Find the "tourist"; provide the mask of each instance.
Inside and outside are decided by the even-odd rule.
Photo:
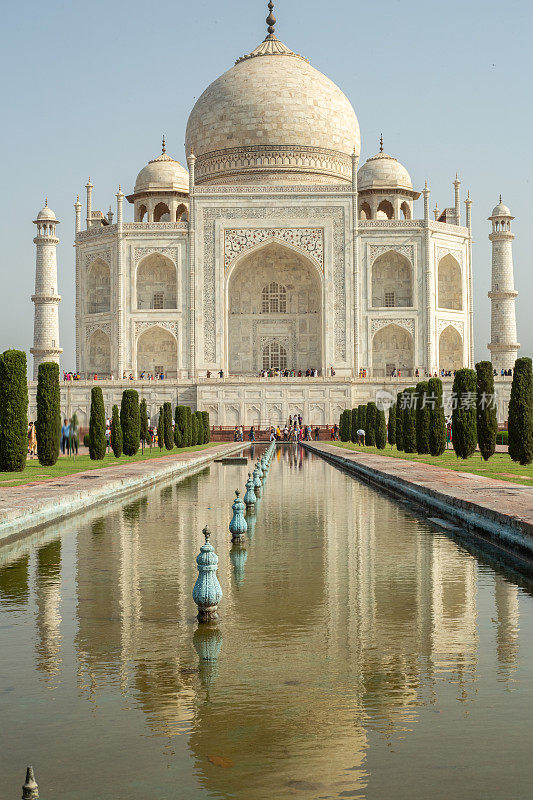
[[[28,451],[30,458],[32,458],[37,455],[37,445],[36,430],[35,425],[33,421],[29,422],[28,441]]]
[[[243,442],[243,426],[239,424],[238,429],[239,437],[239,441]]]
[[[70,428],[69,449],[71,454],[78,455],[78,432],[77,419],[75,414],[70,420]]]
[[[221,379],[224,378],[224,371],[221,369],[219,372],[219,376]]]
[[[318,441],[320,438],[320,430],[318,426],[316,426],[315,429],[314,433],[314,437],[315,441]]]
[[[211,376],[211,371],[209,370],[207,370],[206,376],[208,380]]]
[[[358,429],[356,433],[357,435],[357,444],[360,445],[364,445],[365,443],[365,431],[362,429]]]
[[[255,434],[255,427],[252,425],[250,428],[249,435],[249,439],[251,442],[255,442],[256,441]]]
[[[64,418],[64,423],[61,429],[61,452],[64,456],[65,450],[69,451],[69,446],[70,428],[68,420]]]
[[[271,427],[270,430],[269,441],[272,442],[276,440],[276,435],[273,427]]]

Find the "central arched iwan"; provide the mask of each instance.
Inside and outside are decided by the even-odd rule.
[[[137,345],[137,374],[139,375],[143,372],[154,375],[162,374],[168,378],[177,378],[177,341],[170,331],[155,325],[140,335]]]
[[[394,250],[390,250],[377,257],[372,266],[372,307],[411,307],[413,303],[413,272],[410,260]]]
[[[374,377],[383,377],[392,375],[394,371],[401,371],[403,376],[412,376],[414,368],[414,347],[413,338],[407,330],[395,324],[390,324],[380,329],[374,336],[372,344],[372,368]]]
[[[243,256],[235,265],[229,277],[227,291],[228,367],[230,374],[255,374],[276,358],[269,354],[284,354],[280,361],[280,367],[297,370],[322,369],[322,286],[321,277],[315,265],[302,254],[278,242],[272,242]]]

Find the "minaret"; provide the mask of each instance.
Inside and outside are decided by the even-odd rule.
[[[499,373],[502,369],[506,370],[513,369],[519,347],[517,340],[515,304],[517,293],[514,287],[514,276],[512,250],[514,235],[511,231],[511,220],[514,219],[508,207],[503,204],[500,197],[500,202],[493,210],[492,214],[489,218],[492,222],[492,231],[489,238],[492,243],[492,281],[491,290],[488,294],[491,301],[491,341],[488,347],[491,352],[491,358],[494,369]]]
[[[35,293],[31,298],[35,305],[34,320],[34,343],[30,351],[34,357],[33,379],[37,381],[39,365],[44,362],[55,362],[59,364],[59,357],[63,350],[59,346],[59,331],[58,306],[61,299],[57,290],[57,271],[56,248],[59,241],[56,235],[56,226],[59,222],[54,213],[48,206],[46,201],[45,206],[39,213],[34,223],[37,227],[37,234],[33,241],[36,245]]]

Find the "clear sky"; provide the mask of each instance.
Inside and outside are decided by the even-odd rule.
[[[58,249],[62,368],[75,368],[73,206],[78,191],[83,202],[88,175],[93,181],[93,209],[115,209],[115,195],[119,182],[126,193],[132,190],[137,172],[160,151],[161,134],[166,134],[168,152],[183,163],[186,121],[196,99],[211,82],[264,38],[267,9],[264,0],[199,0],[189,3],[138,0],[30,1],[3,5],[0,56],[2,80],[2,123],[0,127],[3,184],[0,195],[3,307],[0,317],[0,350],[11,346],[29,351],[33,337],[34,219],[46,196],[60,221]],[[353,104],[361,127],[363,160],[376,153],[381,130],[386,150],[406,166],[418,190],[428,178],[431,206],[453,206],[453,179],[458,171],[464,198],[469,188],[473,202],[476,359],[489,358],[490,318],[489,290],[491,262],[488,218],[500,192],[516,218],[514,252],[518,331],[522,355],[533,354],[533,285],[531,255],[533,249],[531,148],[533,109],[531,98],[533,4],[524,0],[435,2],[383,0],[378,4],[343,0],[282,0],[276,3],[277,36],[340,86]],[[132,206],[126,205],[126,219],[131,219]],[[421,199],[414,216],[422,217]]]

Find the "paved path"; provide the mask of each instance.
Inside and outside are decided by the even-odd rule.
[[[161,480],[166,479],[196,471],[216,458],[243,448],[243,444],[232,443],[224,443],[201,450],[149,459],[119,466],[81,472],[71,475],[2,489],[0,493],[0,542],[14,535],[29,532],[36,527],[58,519],[143,488]]]
[[[389,490],[430,507],[439,515],[446,514],[463,527],[479,529],[498,543],[533,554],[533,488],[468,473],[459,472],[427,464],[340,448],[332,444],[316,442],[305,445],[337,464]]]

